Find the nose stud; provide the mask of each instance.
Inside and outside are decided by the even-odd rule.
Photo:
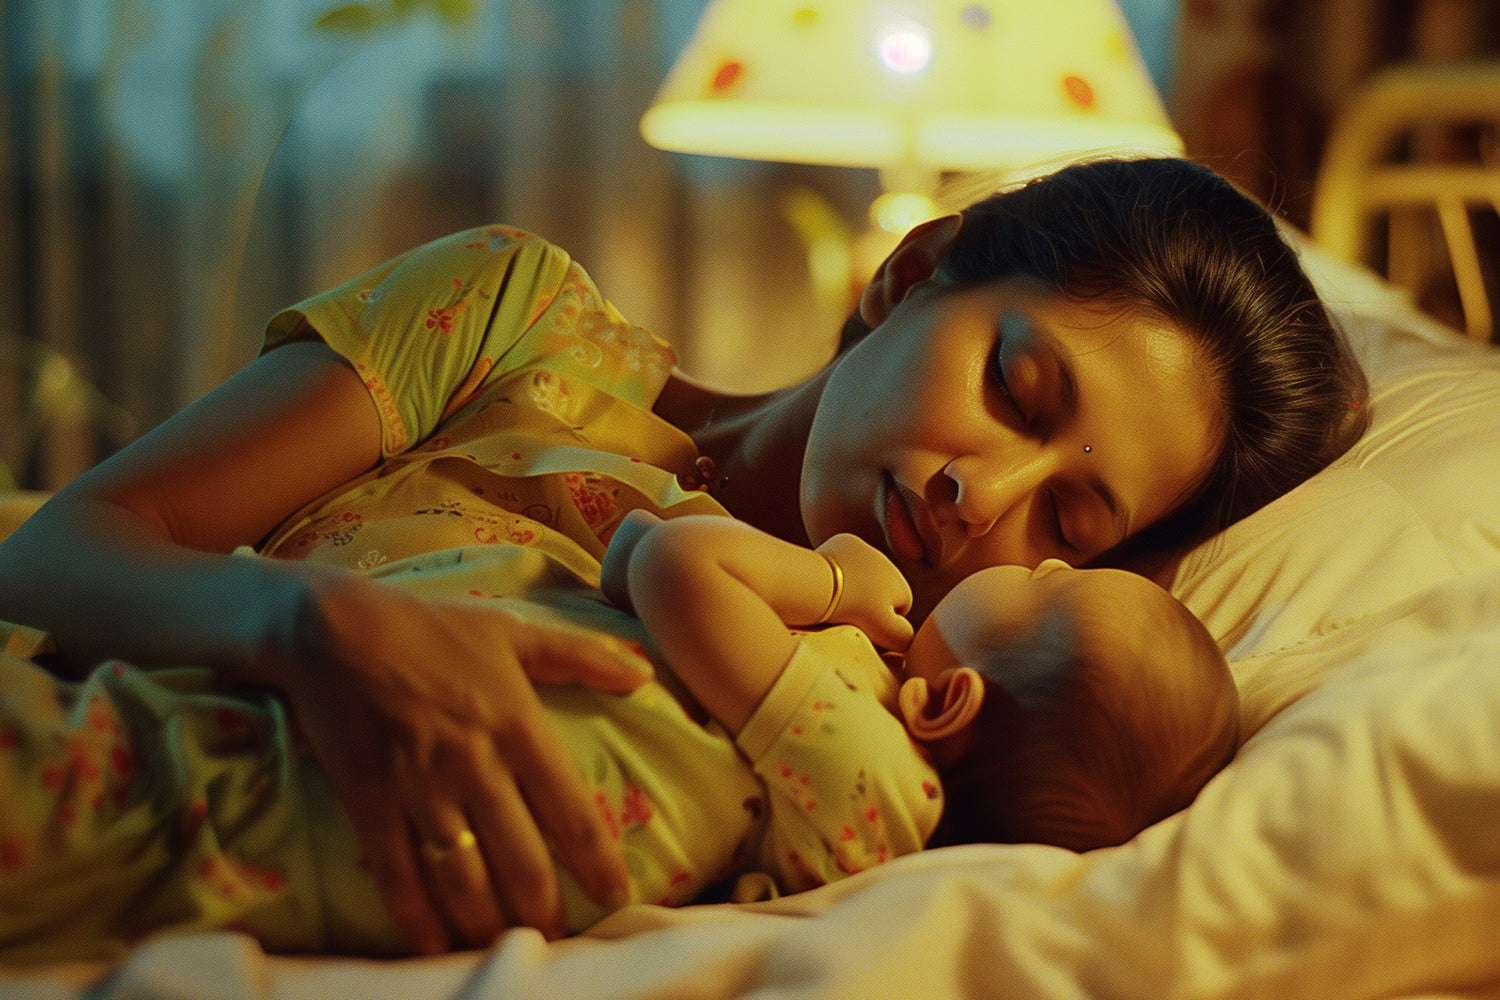
[[[1084,453],[1089,453],[1093,450],[1091,445],[1086,444],[1083,448]]]

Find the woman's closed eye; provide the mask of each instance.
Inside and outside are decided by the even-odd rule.
[[[1011,369],[1016,363],[1027,337],[1026,320],[1015,313],[1007,313],[1002,317],[995,347],[991,355],[988,376],[988,380],[1004,403],[1013,413],[1023,428],[1028,428],[1032,422],[1029,407],[1023,404],[1024,392],[1018,393]]]
[[[1005,370],[1004,347],[994,352],[991,361],[988,381],[996,392],[1006,408],[1012,412],[1022,427],[1028,425],[1028,419],[1013,391]]]

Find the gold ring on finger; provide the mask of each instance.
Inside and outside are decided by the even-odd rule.
[[[422,841],[419,849],[424,859],[430,862],[438,862],[458,852],[465,851],[477,848],[477,838],[471,829],[463,828],[448,843],[426,840]]]

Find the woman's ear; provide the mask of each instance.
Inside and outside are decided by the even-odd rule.
[[[930,688],[925,678],[911,677],[901,686],[898,696],[899,707],[909,733],[920,742],[931,743],[962,733],[976,718],[984,699],[985,689],[982,678],[973,668],[959,667],[944,672],[939,676],[936,689]]]
[[[926,221],[912,228],[881,264],[862,294],[860,301],[860,316],[871,329],[881,324],[914,285],[932,276],[937,264],[960,229],[961,217],[955,213]]]

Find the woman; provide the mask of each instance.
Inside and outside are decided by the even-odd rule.
[[[620,857],[544,719],[529,678],[627,690],[641,680],[621,650],[473,603],[404,593],[369,581],[380,562],[459,552],[457,525],[497,561],[497,588],[511,587],[526,565],[528,585],[597,584],[597,558],[627,506],[726,511],[787,540],[814,545],[847,530],[887,552],[910,581],[918,618],[957,580],[983,566],[1044,560],[1141,566],[1205,537],[1306,478],[1354,442],[1365,418],[1363,379],[1269,216],[1215,175],[1179,160],[1086,163],[912,230],[874,276],[846,333],[853,346],[808,381],[759,397],[730,397],[671,372],[669,351],[620,318],[562,252],[497,226],[434,243],[275,318],[263,356],[219,389],[70,485],[0,548],[0,617],[50,632],[58,670],[76,673],[112,655],[141,664],[203,663],[228,682],[273,688],[284,697],[352,820],[391,914],[419,951],[484,943],[510,922],[559,933],[561,911],[549,848],[604,902],[626,884]],[[552,560],[526,562],[537,534],[569,536]],[[561,508],[528,493],[533,481],[573,492]],[[674,492],[671,476],[697,477],[712,496]],[[246,544],[280,559],[231,557]]]

